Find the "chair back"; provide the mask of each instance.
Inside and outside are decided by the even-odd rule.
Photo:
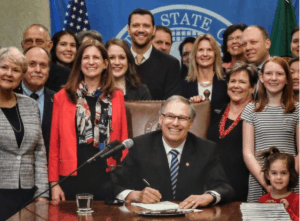
[[[158,129],[158,125],[159,113],[160,108],[163,101],[126,101],[125,103],[127,119],[128,129],[128,135],[130,139],[135,137]],[[197,136],[202,138],[206,138],[208,129],[210,122],[210,101],[204,101],[200,103],[193,103],[196,111],[196,116],[193,126],[189,131]]]

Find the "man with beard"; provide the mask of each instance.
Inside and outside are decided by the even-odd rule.
[[[151,41],[156,30],[154,22],[154,18],[151,12],[144,9],[139,8],[130,13],[128,20],[128,32],[131,37],[131,42],[132,44],[131,51],[135,59],[136,64],[138,65],[137,69],[143,83],[147,85],[150,91],[153,100],[164,100],[173,95],[181,95],[180,78],[180,70],[179,61],[175,58],[160,51],[154,48]]]

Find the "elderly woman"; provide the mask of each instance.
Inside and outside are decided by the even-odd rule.
[[[75,58],[77,51],[79,45],[75,34],[73,31],[69,30],[61,30],[53,35],[52,39],[53,43],[53,46],[51,50],[51,61],[57,64],[64,66],[68,68],[72,68],[73,62]]]
[[[59,180],[66,176],[101,150],[110,142],[115,140],[124,141],[127,137],[127,126],[124,99],[122,92],[119,90],[115,90],[113,76],[107,52],[103,45],[99,41],[93,40],[89,40],[82,43],[78,51],[73,68],[66,86],[54,96],[53,112],[49,153],[49,181],[53,187]],[[52,190],[52,200],[74,200],[76,194],[88,192],[93,194],[95,200],[103,200],[109,197],[111,192],[110,175],[107,171],[107,166],[115,166],[116,162],[111,158],[106,161],[98,157],[96,160],[88,164],[59,185],[56,185]]]
[[[227,93],[230,99],[230,101],[222,110],[212,123],[208,131],[208,139],[213,141],[217,144],[220,160],[231,185],[235,191],[234,201],[247,201],[249,172],[244,162],[242,150],[243,150],[242,135],[242,122],[240,117],[245,107],[252,99],[253,94],[258,75],[256,67],[241,61],[238,61],[229,69],[226,77],[227,85]]]
[[[26,59],[17,48],[12,47],[0,49],[0,135],[0,217],[4,220],[22,208],[29,200],[47,190],[48,186],[46,153],[41,130],[40,114],[38,106],[35,100],[26,96],[19,94],[15,94],[13,91],[20,83],[27,70],[28,63]],[[46,192],[39,197],[38,200],[46,200],[48,193]]]
[[[246,61],[245,57],[243,53],[243,49],[241,45],[241,39],[242,33],[247,27],[247,25],[243,24],[238,24],[234,25],[229,25],[223,34],[223,43],[222,47],[223,55],[223,64],[222,66],[227,69],[231,67],[236,61]]]
[[[130,100],[151,100],[151,95],[147,85],[141,83],[141,79],[137,73],[135,61],[133,56],[127,44],[124,40],[118,39],[111,39],[105,44],[112,67],[112,71],[115,79],[116,87],[123,91],[125,101]]]
[[[220,49],[215,39],[209,34],[203,34],[198,37],[194,43],[191,53],[190,66],[187,78],[182,82],[182,86],[183,96],[189,99],[194,102],[199,102],[204,98],[204,94],[209,95],[209,99],[211,102],[211,117],[212,119],[220,112],[223,105],[229,101],[228,96],[226,92],[227,88],[222,69]]]

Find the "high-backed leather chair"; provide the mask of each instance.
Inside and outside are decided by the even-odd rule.
[[[156,130],[158,127],[159,110],[163,101],[127,101],[125,103],[127,119],[128,129],[128,134],[129,138],[131,138]],[[210,122],[210,101],[204,101],[200,103],[195,103],[194,106],[196,110],[196,116],[193,126],[189,131],[197,136],[202,138],[206,138],[208,129]]]

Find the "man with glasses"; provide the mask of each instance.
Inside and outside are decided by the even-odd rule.
[[[188,131],[192,126],[196,113],[194,108],[187,99],[175,95],[166,100],[161,107],[159,121],[162,129],[134,138],[134,144],[129,153],[122,162],[122,167],[114,172],[113,177],[113,181],[115,184],[115,193],[118,199],[131,202],[150,203],[154,203],[167,200],[184,201],[180,203],[180,208],[193,208],[215,204],[221,201],[225,202],[229,201],[232,196],[234,191],[229,184],[216,152],[216,147],[214,143],[197,137]]]
[[[23,34],[23,39],[21,43],[21,44],[23,51],[26,51],[28,48],[36,46],[41,47],[48,51],[49,53],[53,46],[53,42],[51,41],[49,33],[47,28],[44,26],[40,24],[33,24],[26,29]],[[68,77],[70,73],[70,69],[53,63],[52,61],[50,64],[49,77],[47,81],[46,86],[50,89],[56,92],[60,90],[62,85],[66,83],[68,79]]]

